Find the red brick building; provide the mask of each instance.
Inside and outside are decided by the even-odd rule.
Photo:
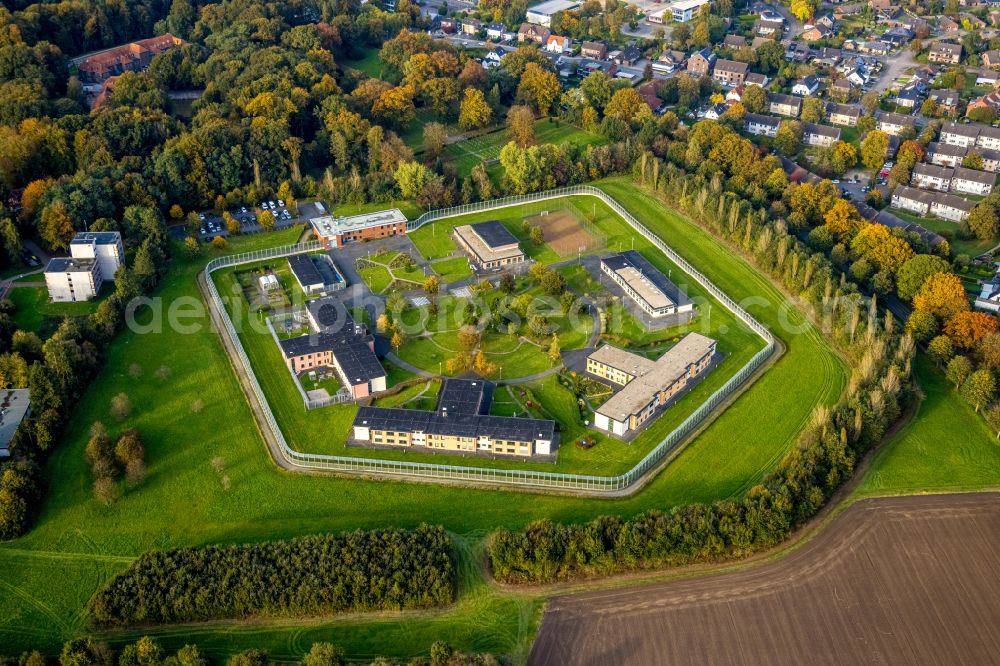
[[[94,85],[102,83],[110,77],[120,75],[127,71],[137,72],[146,69],[154,56],[186,42],[168,33],[160,36],[123,45],[96,54],[85,59],[78,64],[79,77],[82,83]]]
[[[383,211],[347,217],[325,216],[311,219],[311,224],[318,239],[325,248],[340,247],[348,243],[371,239],[385,238],[406,233],[407,217],[398,209],[391,209]]]

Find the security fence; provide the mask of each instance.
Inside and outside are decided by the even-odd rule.
[[[406,461],[386,460],[375,458],[303,453],[293,449],[288,445],[263,392],[211,276],[219,268],[321,249],[318,243],[288,246],[216,259],[210,262],[205,270],[212,303],[225,323],[224,332],[228,336],[249,379],[252,391],[282,456],[289,465],[303,469],[327,470],[356,475],[404,478],[432,481],[456,481],[487,485],[575,491],[586,494],[604,494],[619,493],[634,484],[659,463],[721,403],[742,385],[774,352],[777,342],[770,331],[607,194],[598,188],[582,185],[427,212],[407,225],[408,232],[439,219],[569,196],[593,196],[605,203],[703,288],[761,337],[767,344],[752,359],[710,396],[630,470],[617,476],[571,474],[523,469],[504,469]]]

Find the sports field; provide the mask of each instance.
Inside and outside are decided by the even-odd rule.
[[[499,591],[484,584],[478,570],[485,533],[498,526],[516,528],[543,516],[559,521],[578,521],[610,512],[631,516],[648,508],[737,496],[772,469],[792,445],[815,404],[832,402],[844,388],[845,366],[812,326],[795,335],[779,325],[783,316],[793,324],[804,321],[797,310],[778,311],[787,300],[770,283],[702,230],[622,179],[601,185],[736,299],[756,297],[747,307],[782,338],[787,352],[638,495],[622,500],[602,500],[283,473],[269,460],[220,341],[204,316],[198,333],[184,333],[168,328],[153,334],[123,333],[108,346],[103,370],[69,419],[67,439],[47,464],[49,490],[35,528],[20,540],[0,545],[0,643],[9,654],[35,647],[57,652],[63,641],[86,629],[85,602],[99,586],[141,552],[153,548],[253,541],[348,529],[442,523],[453,533],[460,555],[459,602],[452,608],[428,613],[209,625],[149,630],[172,649],[194,641],[215,658],[248,647],[266,648],[274,659],[297,660],[313,640],[328,640],[344,646],[350,657],[364,659],[380,653],[405,658],[424,653],[433,640],[442,639],[463,650],[485,650],[524,656],[537,622],[540,597]],[[91,500],[89,472],[82,454],[91,422],[106,418],[110,398],[122,390],[130,396],[134,414],[119,427],[139,427],[147,449],[149,478],[109,508]],[[167,304],[182,297],[202,300],[195,279],[209,254],[190,260],[178,249],[168,278],[157,293]],[[234,252],[294,242],[301,228],[234,239],[229,247]],[[232,485],[226,490],[211,460],[221,456]],[[172,370],[166,379],[155,378],[153,370],[163,364]],[[133,362],[147,371],[135,379],[126,371]],[[191,411],[194,400],[203,400],[202,410]]]
[[[605,238],[597,226],[591,224],[576,212],[576,206],[566,206],[551,211],[547,210],[524,219],[528,224],[542,229],[546,243],[559,257],[566,257],[582,253],[589,253],[602,248],[607,244]]]
[[[452,143],[446,146],[445,155],[461,176],[468,175],[476,165],[498,159],[501,148],[511,140],[506,130],[499,130],[494,132]],[[551,143],[565,146],[572,145],[582,148],[592,145],[602,145],[608,141],[600,135],[590,133],[576,127],[549,119],[542,119],[535,122],[536,143]]]

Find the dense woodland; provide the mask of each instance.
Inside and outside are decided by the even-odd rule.
[[[449,604],[454,597],[456,581],[451,544],[443,528],[423,525],[413,530],[387,530],[307,537],[292,540],[224,547],[188,548],[146,553],[93,597],[89,608],[96,622],[110,626],[144,625],[261,616],[301,616],[353,611],[396,610],[424,608]]]

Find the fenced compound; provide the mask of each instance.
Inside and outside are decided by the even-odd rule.
[[[587,475],[516,469],[499,469],[297,452],[288,445],[260,386],[211,276],[219,268],[318,249],[319,243],[290,246],[221,258],[210,261],[205,270],[211,306],[215,308],[225,323],[222,333],[229,338],[250,382],[254,400],[258,403],[265,420],[264,424],[277,444],[281,456],[291,466],[306,470],[325,470],[365,476],[403,477],[415,480],[465,482],[474,484],[572,491],[583,494],[621,494],[652,470],[720,404],[742,385],[769,358],[776,348],[775,338],[769,330],[633,216],[613,198],[598,188],[583,185],[427,212],[406,226],[411,231],[434,220],[568,196],[590,196],[598,198],[650,242],[765,341],[765,347],[663,439],[638,463],[625,473],[614,476]]]
[[[542,231],[545,243],[560,257],[566,257],[598,250],[606,247],[606,236],[576,211],[570,208],[559,208],[525,218],[525,222],[531,226],[538,226]]]

